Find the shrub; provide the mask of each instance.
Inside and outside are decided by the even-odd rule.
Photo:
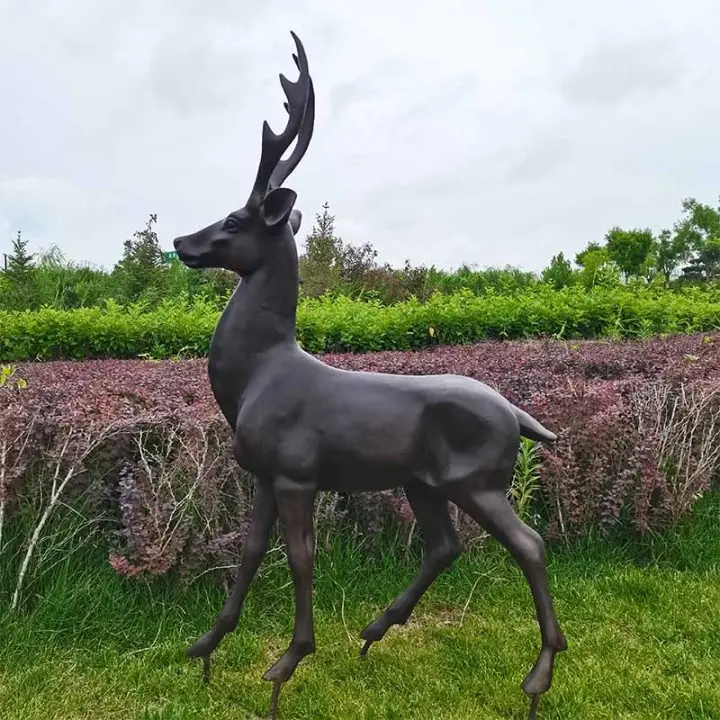
[[[710,487],[720,465],[720,383],[708,381],[674,387],[666,382],[614,381],[591,382],[580,381],[563,395],[555,391],[534,397],[533,406],[554,427],[561,428],[559,440],[553,448],[542,447],[543,471],[543,495],[548,536],[566,538],[585,533],[590,527],[604,530],[617,525],[625,513],[633,527],[641,532],[659,528],[681,519]]]
[[[189,578],[212,567],[226,567],[238,562],[252,499],[252,480],[232,459],[229,428],[219,414],[207,380],[204,360],[179,361],[105,360],[21,364],[4,372],[5,382],[0,387],[0,561],[16,575],[15,592],[7,601],[16,608],[32,582],[33,570],[44,559],[43,546],[57,518],[72,512],[88,519],[104,518],[102,541],[110,546],[109,560],[117,571],[127,575],[179,573]],[[416,351],[323,356],[326,363],[338,367],[404,374],[459,373],[485,381],[560,435],[557,445],[524,446],[513,496],[522,514],[548,537],[568,540],[589,531],[627,528],[642,533],[663,527],[686,514],[717,476],[720,450],[720,336],[688,335],[623,342],[497,341],[470,346],[429,348]],[[334,532],[351,531],[372,537],[390,522],[407,532],[412,515],[401,491],[351,496],[323,493],[316,510],[319,543],[331,542]],[[481,536],[481,530],[461,515],[457,523],[466,542]]]
[[[714,331],[720,327],[720,290],[691,288],[679,294],[652,287],[639,288],[596,288],[589,292],[575,286],[556,291],[543,284],[512,294],[476,296],[466,289],[448,297],[437,292],[424,304],[415,299],[389,306],[341,297],[305,298],[298,307],[297,339],[310,352],[362,352],[418,349],[426,346],[468,344],[490,339],[504,340],[543,337],[574,339],[610,337],[645,338],[654,334]],[[0,361],[148,357],[161,358],[205,356],[220,313],[213,303],[197,298],[191,303],[168,300],[150,310],[141,304],[123,308],[109,300],[105,308],[85,308],[63,311],[46,308],[32,312],[0,312]]]

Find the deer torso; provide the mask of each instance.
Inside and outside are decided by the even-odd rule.
[[[300,349],[295,338],[297,295],[297,256],[293,235],[278,239],[270,261],[240,283],[224,311],[213,336],[209,360],[210,381],[217,403],[234,432],[234,453],[241,466],[259,476],[286,475],[311,482],[324,489],[383,489],[422,476],[426,483],[446,482],[469,474],[505,455],[505,443],[492,443],[495,437],[515,436],[517,424],[509,403],[492,389],[472,379],[457,376],[411,377],[376,373],[343,371],[329,366]],[[486,439],[482,453],[477,454],[478,440]]]

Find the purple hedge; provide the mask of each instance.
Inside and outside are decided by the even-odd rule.
[[[19,588],[47,524],[64,508],[82,506],[84,515],[110,517],[111,565],[122,574],[164,574],[173,569],[194,576],[211,567],[232,565],[238,559],[253,494],[251,479],[237,468],[230,451],[230,433],[217,409],[208,384],[205,360],[173,361],[99,360],[20,364],[0,385],[0,554],[11,524],[25,506],[34,510],[32,531],[18,556]],[[720,460],[720,335],[683,335],[638,342],[488,342],[472,346],[440,347],[418,351],[322,356],[328,364],[349,369],[410,374],[460,373],[489,383],[560,435],[557,445],[540,447],[539,490],[533,502],[537,528],[548,537],[570,539],[593,529],[607,530],[620,524],[640,532],[661,528],[684,516],[718,476]],[[372,534],[391,520],[410,525],[413,517],[401,493],[389,492],[349,498],[327,493],[318,500],[318,542],[330,542],[335,529]],[[458,524],[466,539],[478,534],[477,528],[458,517]]]

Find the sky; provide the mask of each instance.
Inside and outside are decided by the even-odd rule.
[[[593,4],[566,0],[341,1],[325,0],[239,2],[235,0],[105,0],[0,2],[0,252],[8,252],[19,229],[34,251],[57,244],[69,259],[110,268],[122,255],[122,243],[155,212],[161,246],[171,250],[173,238],[206,226],[245,204],[256,173],[263,119],[279,132],[286,120],[278,73],[295,78],[293,29],[305,45],[316,92],[316,130],[304,160],[284,184],[298,192],[297,206],[304,214],[299,247],[326,201],[335,217],[336,234],[352,244],[373,243],[382,262],[424,264],[453,269],[465,262],[479,267],[512,265],[538,272],[560,251],[570,258],[613,226],[666,228],[679,218],[684,197],[715,204],[720,193],[720,57],[717,50],[718,0],[609,0]]]

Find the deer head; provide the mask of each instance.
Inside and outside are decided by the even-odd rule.
[[[275,135],[266,120],[263,125],[261,157],[254,185],[247,201],[241,209],[232,212],[221,220],[192,234],[176,238],[174,244],[180,260],[189,268],[223,268],[245,276],[252,274],[262,265],[272,243],[290,232],[294,235],[298,231],[302,214],[293,207],[297,196],[293,189],[283,188],[282,184],[297,166],[308,148],[314,127],[314,90],[303,45],[295,33],[291,32],[298,52],[292,56],[300,75],[296,82],[291,82],[281,73],[279,77],[288,102],[283,103],[289,116],[286,127],[282,133]],[[281,158],[297,137],[297,144],[288,159]]]

